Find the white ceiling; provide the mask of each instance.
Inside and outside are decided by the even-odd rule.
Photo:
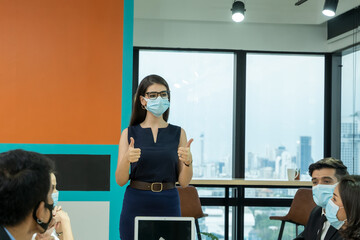
[[[142,19],[174,20],[189,21],[222,22],[232,22],[231,17],[231,7],[234,0],[134,0],[134,12],[135,18]],[[298,7],[294,4],[299,0],[243,0],[246,9],[244,22],[238,24],[251,23],[264,23],[287,24],[322,24],[331,18],[325,16],[321,13],[325,0],[309,0]],[[336,16],[360,5],[360,0],[339,0]]]

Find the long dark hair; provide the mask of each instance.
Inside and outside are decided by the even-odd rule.
[[[152,75],[146,76],[141,82],[137,89],[134,100],[133,108],[131,116],[130,125],[131,126],[137,125],[141,123],[145,120],[147,110],[142,108],[142,106],[140,100],[140,96],[145,96],[146,91],[148,87],[154,84],[159,84],[164,85],[169,93],[169,102],[170,100],[170,90],[168,84],[161,76],[156,75]],[[163,118],[167,123],[170,108],[169,108],[164,112],[163,117]]]
[[[339,191],[342,202],[346,213],[347,219],[346,223],[346,228],[340,231],[344,238],[344,239],[351,240],[360,239],[360,203],[359,199],[360,193],[360,175],[350,175],[342,178],[339,184]]]

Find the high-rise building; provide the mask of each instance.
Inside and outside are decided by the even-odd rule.
[[[360,144],[359,117],[348,117],[350,118],[345,118],[341,124],[341,159],[348,168],[348,172],[351,174],[359,174],[360,172]]]
[[[309,165],[314,162],[313,161],[311,154],[311,148],[312,150],[311,141],[311,137],[309,136],[300,136],[300,140],[298,143],[298,153],[297,155],[299,160],[298,162],[300,165],[300,171],[302,174],[306,174],[308,171]]]
[[[200,165],[204,164],[204,133],[201,133],[200,138],[201,149],[200,152],[201,156],[200,154]]]
[[[248,152],[248,162],[247,167],[249,171],[255,170],[259,167],[257,163],[257,157],[254,153],[250,152]]]
[[[279,146],[276,150],[275,148],[275,152],[276,156],[281,156],[281,155],[285,150],[286,152],[286,147],[284,146]]]

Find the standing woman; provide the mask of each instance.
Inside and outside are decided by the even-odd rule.
[[[187,140],[185,131],[180,127],[167,123],[169,114],[170,96],[170,90],[166,81],[161,77],[157,75],[149,75],[142,80],[137,90],[129,127],[122,132],[119,145],[119,155],[116,173],[116,180],[119,185],[124,186],[130,178],[130,184],[126,190],[123,202],[123,206],[120,218],[120,238],[123,240],[134,240],[134,218],[137,216],[180,216],[180,202],[178,192],[174,185],[178,181],[182,187],[186,187],[191,180],[193,172],[192,167],[192,156],[190,150],[190,146],[193,139]]]
[[[339,230],[344,239],[349,240],[360,240],[360,203],[359,199],[360,193],[360,176],[356,175],[350,175],[342,178],[338,185],[336,187],[333,194],[333,198],[329,201],[326,207],[326,216],[328,220],[332,226]]]

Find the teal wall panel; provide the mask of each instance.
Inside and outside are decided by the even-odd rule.
[[[0,144],[0,152],[3,152],[15,149],[21,149],[38,152],[44,154],[84,154],[97,155],[95,154],[103,155],[105,154],[110,155],[111,166],[110,173],[111,177],[110,182],[110,191],[62,191],[59,196],[59,201],[106,201],[110,202],[110,214],[109,239],[120,239],[119,234],[119,218],[122,206],[123,197],[126,187],[122,187],[118,186],[115,180],[115,173],[117,164],[118,152],[118,145],[74,145],[52,144]]]
[[[0,152],[3,152],[15,149],[22,149],[47,154],[77,154],[102,155],[106,154],[111,156],[110,183],[110,191],[61,191],[59,199],[61,201],[106,201],[110,202],[110,214],[109,239],[120,239],[119,232],[119,221],[122,204],[126,186],[122,187],[118,186],[115,180],[115,173],[117,165],[118,151],[118,145],[94,145],[50,144],[16,144],[0,143]],[[122,87],[122,93],[121,130],[125,129],[128,126],[131,114],[132,100],[132,82],[133,60],[133,29],[134,7],[134,2],[131,0],[124,0],[124,21],[123,44],[123,64]]]

